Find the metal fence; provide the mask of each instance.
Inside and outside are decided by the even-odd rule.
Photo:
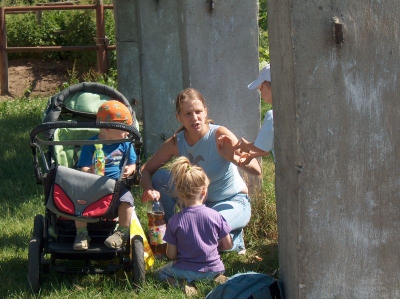
[[[105,34],[104,13],[104,9],[114,9],[113,5],[103,5],[103,0],[98,0],[96,4],[90,5],[58,4],[22,7],[0,7],[0,83],[1,95],[8,94],[9,90],[8,73],[8,53],[15,52],[33,52],[56,51],[97,51],[97,67],[99,72],[103,74],[108,71],[107,51],[116,49],[116,45],[109,45]],[[39,13],[43,11],[60,10],[87,10],[93,8],[96,12],[96,22],[97,34],[96,45],[74,46],[48,46],[26,47],[7,47],[7,38],[5,14],[9,14],[33,12]]]

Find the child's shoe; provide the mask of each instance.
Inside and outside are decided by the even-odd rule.
[[[89,243],[91,239],[88,235],[88,232],[82,232],[78,234],[77,233],[73,246],[73,250],[80,250],[78,251],[87,250],[89,247]]]
[[[117,249],[122,247],[128,241],[129,237],[129,231],[122,231],[116,230],[113,235],[109,236],[105,241],[104,244],[108,247],[113,249]]]
[[[219,284],[221,284],[225,283],[228,279],[228,277],[222,274],[217,275],[216,277],[214,277],[213,281]]]
[[[246,253],[246,249],[244,248],[243,250],[242,248],[239,252],[238,250],[238,255],[245,255]]]
[[[185,283],[182,289],[183,289],[183,291],[186,295],[188,297],[194,296],[198,294],[197,289],[194,283],[192,282],[190,283]]]

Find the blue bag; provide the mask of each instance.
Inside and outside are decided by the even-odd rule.
[[[229,278],[225,283],[218,286],[211,291],[206,297],[206,299],[233,299],[231,298],[240,299],[284,299],[283,287],[280,281],[277,280],[271,276],[264,274],[253,272],[248,272],[244,273],[239,273]]]

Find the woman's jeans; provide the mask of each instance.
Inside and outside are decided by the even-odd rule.
[[[212,202],[206,201],[206,206],[219,212],[225,219],[232,228],[231,234],[233,241],[233,246],[231,250],[238,251],[245,249],[242,229],[248,224],[251,214],[251,207],[249,198],[247,194],[240,193],[236,195],[224,200],[216,202]],[[169,183],[171,174],[167,169],[160,169],[153,175],[152,182],[154,189],[161,193],[160,201],[164,208],[166,223],[174,215],[177,202],[177,199],[172,196],[171,188],[173,190]]]

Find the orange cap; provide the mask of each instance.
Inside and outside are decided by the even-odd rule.
[[[132,116],[127,107],[122,103],[116,100],[109,100],[101,105],[98,110],[97,115],[97,121],[108,122],[118,122],[128,124],[128,125],[132,125]]]

